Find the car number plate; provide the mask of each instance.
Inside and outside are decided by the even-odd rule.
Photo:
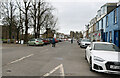
[[[110,65],[110,68],[113,69],[120,69],[120,66]]]

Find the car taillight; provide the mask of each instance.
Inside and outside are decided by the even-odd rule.
[[[40,41],[35,41],[38,42]]]

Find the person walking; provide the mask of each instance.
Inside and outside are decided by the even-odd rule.
[[[52,47],[55,47],[55,38],[53,38],[52,41]]]
[[[73,44],[73,39],[71,39],[71,44]]]

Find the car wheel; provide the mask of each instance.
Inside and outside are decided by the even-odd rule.
[[[35,46],[36,46],[35,42],[34,45]]]
[[[90,71],[93,71],[92,66],[92,58],[90,58],[90,66],[89,64]]]

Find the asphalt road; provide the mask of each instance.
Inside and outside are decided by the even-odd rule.
[[[34,46],[18,45],[4,45],[3,43],[2,56],[2,75],[5,76],[108,76],[108,74],[106,74],[94,72],[89,71],[89,66],[87,62],[84,57],[84,53],[85,49],[81,49],[77,44],[78,43],[70,44],[70,42],[60,42],[62,43],[58,43],[55,48],[52,48],[51,45],[44,46],[42,47],[38,46]]]

